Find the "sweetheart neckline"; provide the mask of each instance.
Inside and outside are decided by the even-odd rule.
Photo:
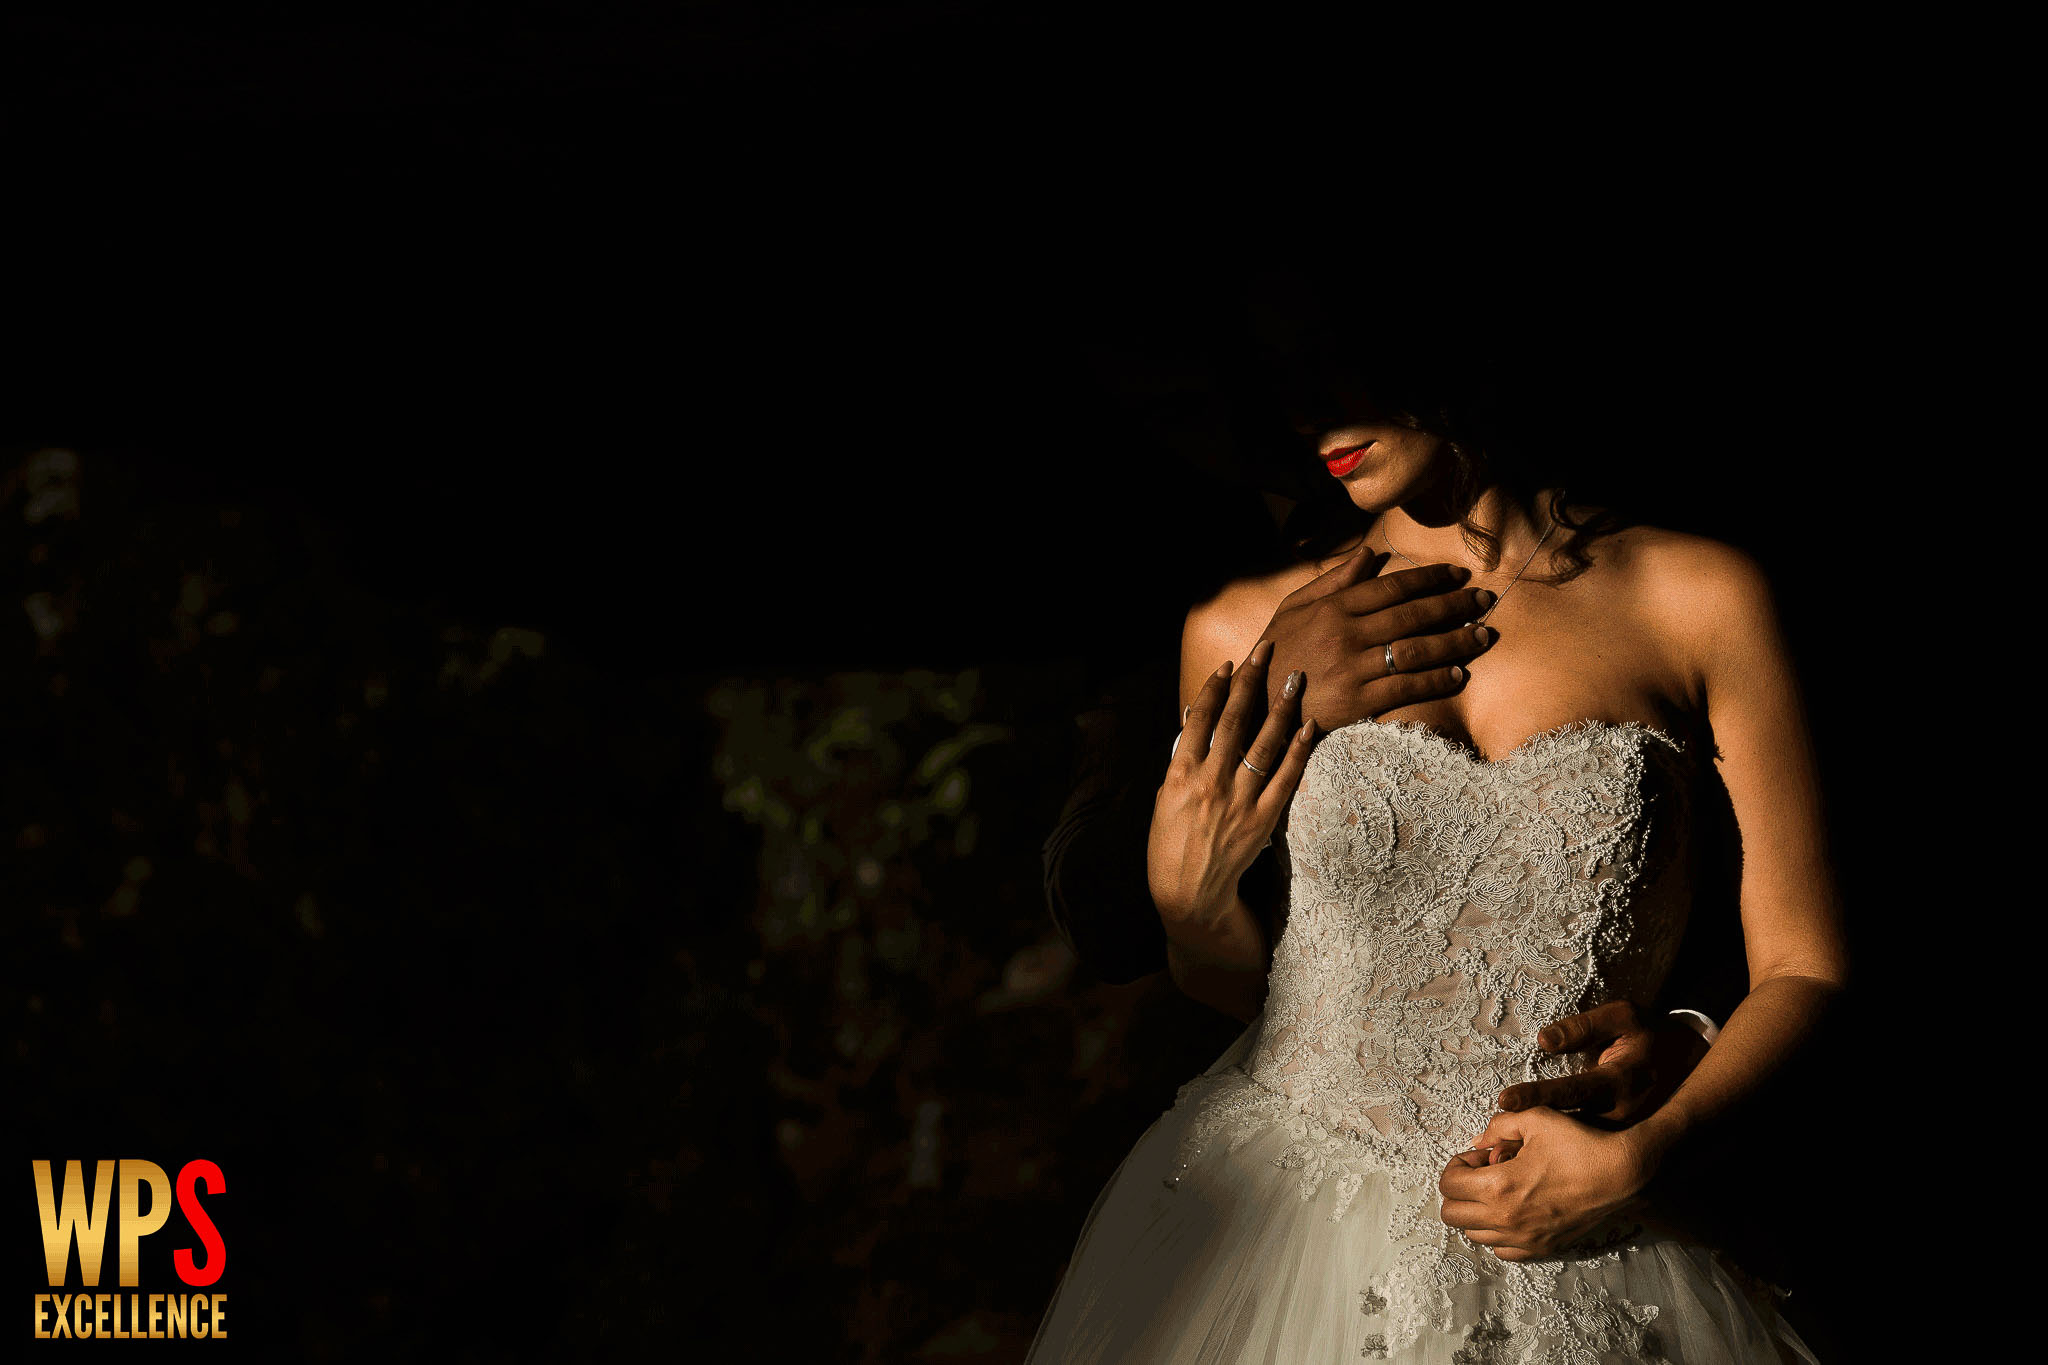
[[[1365,716],[1329,732],[1329,736],[1367,726],[1430,739],[1480,767],[1501,768],[1518,760],[1539,742],[1597,730],[1642,733],[1663,741],[1681,756],[1688,753],[1687,743],[1658,726],[1636,720],[1612,721],[1599,718],[1582,718],[1531,734],[1513,746],[1497,759],[1488,759],[1469,744],[1452,738],[1419,721],[1384,721]]]

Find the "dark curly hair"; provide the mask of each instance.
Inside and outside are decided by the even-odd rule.
[[[1356,422],[1388,422],[1441,436],[1452,463],[1447,494],[1451,507],[1469,508],[1484,489],[1496,482],[1518,497],[1532,498],[1546,486],[1553,490],[1544,509],[1568,535],[1551,551],[1549,582],[1567,582],[1591,567],[1593,543],[1633,522],[1623,511],[1570,506],[1567,461],[1531,446],[1522,427],[1532,407],[1495,368],[1469,355],[1451,357],[1360,342],[1331,323],[1308,327],[1294,346],[1265,352],[1236,416],[1247,445],[1266,470],[1268,482],[1297,501],[1281,532],[1297,560],[1318,560],[1363,533],[1371,521],[1321,469],[1311,443],[1324,431]],[[1501,546],[1493,529],[1475,522],[1467,512],[1458,522],[1468,546],[1490,568],[1498,566]]]

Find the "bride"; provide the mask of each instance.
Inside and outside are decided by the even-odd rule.
[[[1716,541],[1621,522],[1548,488],[1520,486],[1494,451],[1459,437],[1444,409],[1345,387],[1336,411],[1304,427],[1360,528],[1333,553],[1233,585],[1189,614],[1183,638],[1183,727],[1153,806],[1147,872],[1180,988],[1250,1025],[1142,1136],[1097,1198],[1031,1347],[1031,1362],[1545,1362],[1814,1360],[1769,1295],[1646,1203],[1644,1188],[1676,1150],[1702,1141],[1806,1036],[1844,979],[1845,954],[1823,838],[1816,765],[1768,585],[1751,559]],[[1720,786],[1741,838],[1740,921],[1750,988],[1694,1071],[1645,1119],[1615,1131],[1545,1106],[1498,1113],[1502,1090],[1585,1066],[1538,1049],[1537,1031],[1569,1012],[1654,996],[1671,968],[1692,900],[1691,794],[1701,782]],[[1465,570],[1467,587],[1416,604],[1413,629],[1353,660],[1352,677],[1304,676],[1277,622],[1350,612],[1379,571],[1436,565]],[[1316,692],[1390,674],[1431,674],[1418,702],[1322,732]],[[1288,877],[1287,910],[1271,942],[1238,881],[1270,841]]]

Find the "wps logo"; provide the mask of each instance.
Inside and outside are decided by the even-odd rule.
[[[55,1290],[63,1290],[74,1244],[82,1283],[88,1290],[99,1286],[109,1227],[118,1220],[118,1286],[124,1290],[139,1287],[139,1241],[162,1230],[172,1213],[172,1183],[162,1167],[148,1160],[99,1160],[89,1198],[80,1160],[65,1163],[61,1200],[53,1185],[52,1162],[37,1159],[33,1164],[48,1284]],[[226,1338],[225,1294],[37,1293],[34,1330],[36,1338]],[[176,1248],[172,1260],[178,1278],[194,1289],[218,1282],[226,1265],[225,1242],[201,1203],[201,1194],[223,1194],[226,1185],[220,1167],[209,1160],[187,1162],[177,1175],[175,1203],[200,1246]],[[110,1216],[118,1184],[119,1220]]]

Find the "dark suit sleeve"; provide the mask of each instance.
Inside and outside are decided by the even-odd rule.
[[[1147,778],[1131,731],[1142,728],[1128,707],[1104,705],[1078,718],[1083,737],[1079,779],[1043,849],[1045,893],[1052,919],[1084,967],[1101,980],[1120,985],[1166,969],[1166,940],[1148,888],[1145,859],[1154,796],[1165,769],[1172,740],[1169,732]]]

